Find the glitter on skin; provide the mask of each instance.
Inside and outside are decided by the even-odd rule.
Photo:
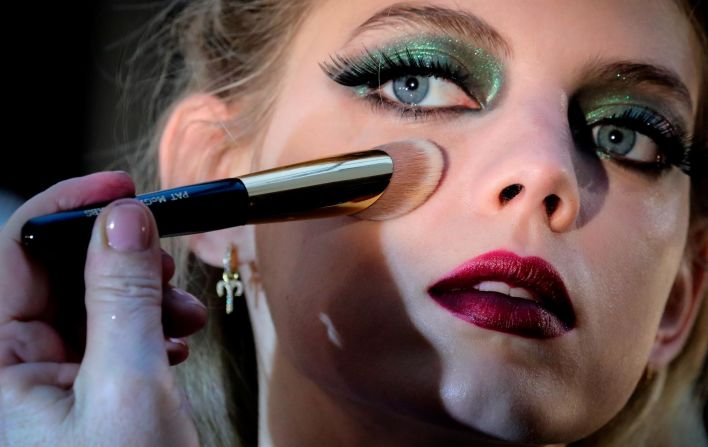
[[[672,159],[677,160],[673,164],[690,176],[690,157],[691,147],[686,132],[685,120],[668,104],[653,96],[632,91],[630,87],[626,89],[619,88],[605,89],[596,86],[578,94],[576,100],[583,113],[586,125],[591,126],[608,118],[619,116],[633,109],[644,109],[661,116],[673,129],[679,144],[681,148],[673,150]],[[608,159],[612,156],[598,151],[599,158]]]
[[[369,88],[365,85],[361,85],[363,86],[358,86],[353,88],[354,91],[357,96],[362,97],[367,96],[365,95],[369,94]]]
[[[664,117],[674,128],[686,130],[686,126],[683,119],[669,107],[658,101],[653,96],[632,93],[626,90],[612,89],[611,90],[591,91],[584,92],[578,95],[578,102],[581,108],[585,113],[588,123],[596,122],[614,112],[627,108],[638,107],[652,110]]]
[[[464,82],[471,94],[475,95],[483,107],[488,106],[497,96],[503,83],[503,66],[501,62],[483,49],[475,47],[464,41],[450,37],[436,36],[417,36],[410,38],[404,38],[388,44],[370,53],[384,65],[385,58],[396,60],[399,56],[405,58],[410,54],[415,59],[420,61],[426,66],[447,64],[459,67],[467,78]],[[361,86],[354,89],[358,95],[362,95]]]
[[[685,125],[680,117],[668,107],[646,95],[635,94],[631,94],[625,91],[609,90],[611,91],[586,93],[579,95],[578,101],[582,110],[584,111],[587,123],[592,124],[602,119],[630,108],[637,107],[652,110],[664,117],[675,129],[686,129]]]
[[[586,120],[588,125],[592,125],[596,123],[605,118],[617,115],[631,106],[624,103],[611,103],[611,102],[604,105],[599,106],[590,110],[586,114]]]

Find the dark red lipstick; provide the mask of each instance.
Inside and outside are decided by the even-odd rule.
[[[428,290],[429,295],[439,304],[459,318],[482,328],[533,338],[550,338],[559,336],[571,330],[575,325],[575,314],[565,286],[560,276],[550,263],[538,257],[522,257],[507,251],[493,251],[475,258],[461,265],[431,286]]]

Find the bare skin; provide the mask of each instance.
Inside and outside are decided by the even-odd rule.
[[[604,425],[623,407],[647,366],[660,367],[679,350],[682,331],[689,329],[695,296],[684,296],[686,313],[679,318],[663,312],[682,263],[688,225],[689,178],[675,168],[656,179],[579,150],[570,136],[568,107],[589,82],[586,66],[596,60],[647,62],[671,69],[685,84],[693,101],[674,107],[690,126],[695,112],[699,77],[690,37],[680,12],[666,2],[510,2],[417,2],[476,14],[507,41],[511,53],[502,63],[506,72],[498,101],[479,114],[413,119],[371,104],[326,77],[318,65],[333,56],[357,56],[364,47],[374,51],[414,30],[419,35],[430,32],[426,25],[384,24],[359,34],[356,27],[395,2],[368,1],[349,5],[331,1],[315,9],[295,41],[271,124],[253,148],[239,148],[233,173],[274,166],[408,138],[429,138],[445,148],[449,168],[439,189],[421,208],[401,218],[376,224],[349,218],[258,226],[253,237],[262,290],[250,290],[252,319],[261,322],[259,352],[263,364],[262,439],[306,445],[334,442],[338,445],[432,445],[444,439],[451,444],[508,442],[523,444],[564,443],[583,437]],[[561,337],[540,341],[483,329],[460,320],[431,301],[426,289],[438,278],[468,259],[498,249],[545,258],[559,271],[569,291],[578,320],[577,328]],[[525,191],[503,206],[498,199],[502,189],[518,182]],[[444,93],[444,104],[468,104],[465,94]],[[549,217],[543,200],[551,194],[560,198],[559,205]]]
[[[98,219],[88,253],[85,272],[87,321],[74,323],[87,325],[86,346],[72,346],[67,342],[68,334],[60,331],[52,310],[55,299],[76,300],[82,297],[56,295],[46,276],[44,267],[24,253],[19,240],[21,225],[30,217],[112,199],[133,193],[134,185],[125,173],[101,173],[60,183],[30,200],[13,215],[0,234],[2,309],[0,316],[0,436],[3,445],[179,445],[192,446],[198,443],[187,405],[169,367],[186,359],[188,354],[187,343],[177,337],[185,337],[202,327],[206,320],[206,309],[193,296],[172,288],[168,282],[175,269],[170,256],[160,250],[152,218],[143,204],[133,200],[121,200],[108,207]]]
[[[482,112],[403,120],[400,112],[373,106],[362,95],[327,78],[320,66],[334,55],[353,56],[410,35],[432,32],[424,17],[412,24],[390,23],[360,31],[358,27],[396,1],[364,0],[356,2],[321,2],[306,19],[293,44],[272,117],[262,134],[249,144],[229,150],[217,163],[203,164],[205,146],[226,137],[214,123],[236,118],[240,107],[203,94],[186,98],[174,111],[163,136],[160,155],[164,185],[204,180],[202,166],[212,166],[207,176],[219,178],[408,138],[429,138],[445,148],[447,170],[441,186],[425,204],[408,215],[382,223],[340,218],[235,229],[191,237],[189,243],[198,256],[217,267],[227,243],[238,244],[259,361],[260,445],[562,445],[593,433],[620,411],[646,368],[662,369],[681,351],[699,306],[704,281],[689,268],[685,250],[689,216],[689,178],[674,167],[655,177],[577,149],[569,127],[569,109],[585,90],[603,98],[611,96],[608,82],[592,83],[587,64],[621,61],[656,65],[670,71],[685,85],[690,104],[653,85],[631,95],[668,105],[677,121],[691,123],[696,112],[699,79],[697,54],[686,20],[670,1],[611,1],[565,2],[421,1],[413,3],[478,16],[506,41],[507,51],[498,57],[504,75],[497,98]],[[103,174],[40,195],[18,212],[2,232],[0,283],[0,417],[11,445],[98,443],[142,445],[193,445],[198,441],[165,354],[182,349],[165,343],[165,336],[185,336],[202,324],[202,312],[172,312],[167,284],[172,270],[152,239],[147,249],[122,253],[106,245],[106,214],[99,221],[87,265],[88,344],[83,359],[68,359],[62,338],[44,317],[52,297],[42,273],[22,253],[17,241],[22,222],[35,215],[129,194],[132,184],[117,174]],[[567,286],[577,318],[576,327],[559,337],[539,340],[483,329],[458,319],[432,301],[426,291],[434,281],[468,259],[498,248],[544,258],[556,268]],[[436,104],[472,107],[469,96],[454,86],[440,84]],[[140,225],[136,212],[123,220],[138,240],[141,226],[153,232],[151,219]],[[511,184],[522,184],[524,192],[502,204],[499,193]],[[176,327],[189,327],[176,335],[164,332],[164,315]],[[117,332],[112,315],[132,316]],[[551,213],[543,200],[552,195],[559,199]],[[29,337],[39,352],[21,350]],[[30,333],[27,320],[41,328]]]

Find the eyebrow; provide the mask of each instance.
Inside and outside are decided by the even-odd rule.
[[[369,30],[398,25],[406,25],[416,27],[426,27],[447,34],[457,35],[474,41],[486,47],[492,52],[509,58],[512,52],[509,44],[496,30],[479,17],[468,12],[437,6],[415,6],[403,3],[399,3],[379,11],[355,29],[349,40]]]
[[[600,60],[595,60],[583,68],[584,77],[592,82],[619,87],[648,85],[660,88],[677,101],[686,104],[692,111],[692,100],[688,89],[677,74],[670,69],[650,64],[622,61],[607,63]]]

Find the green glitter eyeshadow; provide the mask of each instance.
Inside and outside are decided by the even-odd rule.
[[[360,85],[362,86],[357,86],[353,88],[354,91],[357,96],[362,97],[366,96],[369,92],[369,87],[365,85]]]
[[[485,51],[453,38],[432,36],[399,42],[387,46],[380,50],[380,54],[390,57],[396,57],[408,54],[421,60],[428,64],[439,63],[453,64],[461,68],[466,76],[466,85],[471,92],[481,96],[480,100],[488,104],[495,98],[501,88],[503,77],[503,66],[498,60]]]
[[[578,97],[578,103],[583,111],[586,121],[591,124],[618,113],[623,110],[634,108],[640,108],[650,110],[662,116],[677,130],[685,131],[686,127],[683,119],[669,107],[659,100],[650,95],[630,92],[622,89],[612,89],[605,91],[594,91],[581,93]]]
[[[664,101],[652,95],[621,88],[606,88],[596,87],[579,93],[576,98],[577,103],[581,110],[586,126],[591,128],[598,125],[613,125],[640,133],[650,138],[657,144],[660,156],[658,161],[653,164],[644,163],[656,171],[663,169],[673,164],[685,173],[690,175],[691,169],[691,150],[690,139],[687,135],[684,120]],[[597,155],[604,159],[612,159],[613,157],[598,150]]]
[[[478,101],[483,108],[491,104],[500,92],[503,82],[503,66],[499,60],[484,50],[457,39],[440,36],[416,36],[408,38],[402,38],[371,50],[366,50],[361,56],[335,59],[335,66],[325,66],[325,71],[337,82],[351,87],[357,96],[364,96],[392,78],[381,79],[381,74],[391,69],[400,74],[411,68],[428,71],[433,75],[456,82]]]

